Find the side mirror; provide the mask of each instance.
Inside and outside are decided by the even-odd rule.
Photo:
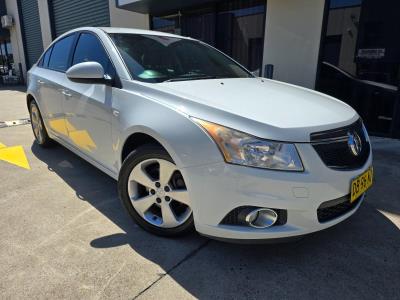
[[[105,74],[103,67],[99,63],[95,62],[83,62],[72,66],[66,71],[66,75],[68,79],[75,82],[93,84],[97,83],[98,84],[109,84],[113,81],[107,76]]]

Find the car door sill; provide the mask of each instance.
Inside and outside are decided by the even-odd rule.
[[[52,136],[52,138],[64,147],[66,148],[83,159],[102,171],[111,177],[116,180],[118,180],[118,174],[109,169],[103,165],[99,163],[72,145],[71,145],[62,139],[61,139],[56,136]]]

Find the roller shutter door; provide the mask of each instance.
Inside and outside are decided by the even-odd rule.
[[[50,10],[52,13],[53,33],[56,37],[72,29],[84,26],[110,26],[109,0],[67,0],[49,0]]]
[[[24,42],[24,48],[26,60],[28,70],[39,58],[43,51],[43,47],[42,34],[40,24],[38,4],[37,0],[19,0],[18,3],[19,10],[20,20],[22,27],[23,36]]]

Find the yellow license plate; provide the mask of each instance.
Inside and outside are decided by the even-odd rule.
[[[373,169],[371,166],[369,169],[359,176],[353,179],[351,183],[351,197],[350,202],[352,203],[353,202],[357,199],[371,187],[373,182]]]

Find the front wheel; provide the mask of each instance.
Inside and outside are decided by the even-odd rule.
[[[121,169],[118,184],[119,195],[124,205],[135,222],[146,230],[152,233],[163,236],[177,236],[190,232],[194,227],[193,217],[189,195],[185,181],[181,173],[167,152],[162,148],[156,145],[145,145],[132,152],[125,160]]]

